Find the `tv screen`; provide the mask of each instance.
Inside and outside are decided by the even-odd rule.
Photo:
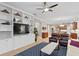
[[[24,24],[14,23],[14,34],[25,34],[29,33],[29,25],[28,24]]]

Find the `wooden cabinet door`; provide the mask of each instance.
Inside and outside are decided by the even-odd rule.
[[[77,33],[71,33],[70,37],[72,38],[70,39],[77,39]]]

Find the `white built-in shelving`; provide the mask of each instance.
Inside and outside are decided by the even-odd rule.
[[[3,5],[0,5],[0,31],[12,31],[12,9],[7,7]]]
[[[31,18],[32,16],[22,11],[18,10],[15,8],[8,6],[7,6],[4,4],[0,3],[0,54],[2,54],[9,51],[19,48],[25,46],[29,44],[31,44],[35,42],[35,37],[33,33],[33,32],[28,34],[16,35],[13,34],[13,31],[14,23],[27,24],[29,24],[29,29],[32,28],[30,29],[35,29],[30,25],[34,25],[31,23],[31,20],[34,20]]]

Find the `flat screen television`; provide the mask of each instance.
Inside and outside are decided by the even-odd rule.
[[[29,32],[29,24],[26,24],[14,23],[14,29],[13,27],[14,34],[28,34]]]

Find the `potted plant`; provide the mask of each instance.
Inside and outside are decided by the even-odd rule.
[[[34,29],[35,39],[36,42],[37,40],[38,32],[36,26]]]

